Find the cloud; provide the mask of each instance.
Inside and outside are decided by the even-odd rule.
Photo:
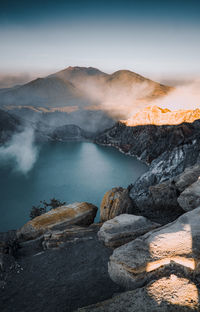
[[[12,86],[23,84],[29,82],[33,77],[27,74],[20,74],[18,75],[1,75],[0,78],[0,88],[5,88],[14,87]]]
[[[119,80],[119,83],[109,83],[102,80],[101,82],[100,80],[94,81],[89,79],[77,85],[86,95],[89,99],[92,104],[90,108],[95,108],[96,103],[96,109],[100,109],[108,113],[112,117],[117,118],[127,118],[140,109],[146,105],[143,99],[151,95],[153,91],[153,87],[147,82],[121,83]]]
[[[151,104],[156,105],[163,108],[167,108],[171,110],[181,110],[179,109],[188,110],[192,110],[198,108],[200,108],[200,80],[196,80],[186,85],[177,86],[174,91],[171,92],[166,96],[161,99],[158,99]]]
[[[25,128],[23,132],[18,133],[14,134],[10,141],[3,146],[0,147],[0,161],[5,162],[12,160],[16,171],[20,171],[24,174],[28,173],[31,170],[37,159],[38,153],[38,149],[35,144],[34,141],[34,130],[30,128]]]

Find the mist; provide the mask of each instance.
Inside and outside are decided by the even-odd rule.
[[[14,75],[6,75],[1,74],[0,77],[0,88],[9,88],[18,85],[24,84],[32,80],[33,78],[34,77],[30,75],[25,73],[20,73],[22,74]]]
[[[85,94],[88,98],[91,104],[88,108],[94,110],[101,110],[107,113],[111,117],[115,119],[127,118],[146,105],[146,102],[144,102],[144,98],[150,97],[154,89],[149,82],[136,82],[132,83],[125,81],[113,84],[106,81],[94,81],[89,79],[84,82],[81,82],[78,86]]]
[[[34,130],[31,128],[25,128],[22,132],[18,133],[15,133],[12,137],[9,142],[0,147],[0,161],[4,163],[11,162],[14,167],[14,170],[26,174],[31,170],[35,163],[37,159],[38,153],[38,147],[35,145],[34,140],[35,136],[34,134]]]
[[[166,95],[163,95],[159,97],[152,99],[151,96],[154,90],[154,86],[147,82],[135,83],[128,85],[111,85],[90,83],[86,83],[82,85],[82,86],[89,97],[96,105],[98,109],[101,109],[114,118],[123,119],[127,119],[134,115],[134,114],[148,106],[152,106],[155,105],[163,108],[167,108],[173,111],[176,110],[193,110],[200,107],[200,79],[193,81],[189,82],[186,84],[177,86],[173,89]],[[95,106],[93,104],[93,109]]]
[[[174,110],[193,110],[197,108],[200,108],[200,81],[199,79],[184,85],[178,86],[171,92],[166,96],[161,99],[157,99],[157,100],[153,102],[153,105],[156,105],[163,108],[167,108],[173,111]]]

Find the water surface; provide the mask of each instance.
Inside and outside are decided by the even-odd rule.
[[[0,231],[4,231],[18,228],[29,220],[29,215],[32,205],[38,205],[40,200],[48,200],[53,197],[71,203],[77,201],[87,201],[93,203],[99,207],[103,196],[105,192],[113,187],[119,186],[126,187],[132,183],[148,169],[146,165],[142,163],[134,157],[128,156],[111,147],[104,147],[92,143],[80,142],[71,142],[63,143],[49,143],[41,146],[38,159],[31,171],[25,175],[13,169],[12,164],[0,164],[0,196],[1,200],[0,211]],[[99,219],[99,211],[96,219]]]

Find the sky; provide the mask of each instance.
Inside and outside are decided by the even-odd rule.
[[[17,77],[22,80],[27,80],[34,76],[43,76],[70,66],[92,66],[109,73],[122,69],[128,69],[151,78],[164,79],[183,79],[199,76],[200,72],[200,0],[170,0],[166,1],[146,0],[135,1],[123,0],[110,1],[80,0],[73,1],[59,0],[40,1],[36,0],[0,0],[0,77],[11,79],[10,76]]]

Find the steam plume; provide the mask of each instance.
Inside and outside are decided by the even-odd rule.
[[[25,174],[29,172],[32,168],[37,159],[38,152],[38,148],[35,146],[34,141],[34,133],[33,129],[29,128],[25,128],[23,132],[18,133],[14,134],[10,141],[0,148],[0,158],[2,161],[6,161],[10,160],[14,161],[15,165],[15,169]]]
[[[157,99],[153,104],[159,106],[163,108],[167,108],[171,110],[181,110],[179,109],[186,110],[192,110],[198,108],[200,108],[200,80],[195,80],[187,85],[177,86],[174,91],[170,93],[165,97],[161,99]]]

